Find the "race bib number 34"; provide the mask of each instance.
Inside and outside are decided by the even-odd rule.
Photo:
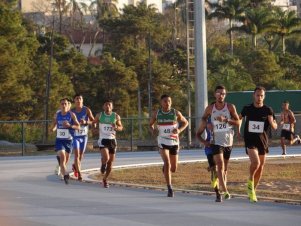
[[[264,129],[264,122],[258,121],[249,121],[249,124],[248,131],[252,133],[263,133]]]

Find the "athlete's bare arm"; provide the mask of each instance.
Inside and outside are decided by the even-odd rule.
[[[276,120],[274,119],[273,115],[269,115],[268,118],[268,120],[272,128],[272,129],[276,130],[278,125],[277,124]]]
[[[297,123],[296,122],[296,119],[293,112],[290,110],[289,111],[289,118],[291,119],[290,123],[293,124]]]
[[[57,120],[56,116],[57,117],[55,113],[53,120],[52,121],[51,130],[52,132],[56,131],[57,127],[57,122],[56,118]]]
[[[94,120],[94,117],[90,108],[87,107],[86,109],[87,111],[88,120],[83,123],[85,125],[92,125]]]
[[[227,119],[227,123],[231,124],[229,125],[234,125],[239,126],[240,122],[240,119],[238,113],[237,113],[235,105],[231,104],[228,105],[231,116],[231,119]]]
[[[72,124],[74,125],[69,124],[69,127],[73,129],[78,130],[80,129],[80,124],[77,119],[76,115],[72,112],[70,110],[70,113],[74,123]]]
[[[156,136],[158,134],[158,130],[156,129],[154,125],[155,125],[156,119],[157,111],[153,111],[149,124],[151,134],[154,136]]]
[[[114,128],[115,131],[122,131],[123,130],[123,126],[121,121],[121,117],[117,114],[116,115],[116,126]]]
[[[196,136],[198,140],[206,146],[210,145],[210,142],[205,140],[205,139],[202,138],[202,135],[206,128],[207,124],[208,117],[211,115],[212,107],[212,105],[208,105],[210,106],[207,106],[202,117],[200,121],[200,124],[198,129],[196,133]]]
[[[185,130],[188,125],[188,123],[187,119],[183,116],[181,112],[177,111],[176,110],[177,120],[179,123],[181,127],[180,127],[176,129],[174,129],[173,133],[178,134],[179,134]]]

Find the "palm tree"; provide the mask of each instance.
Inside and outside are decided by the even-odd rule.
[[[258,36],[262,35],[274,29],[276,25],[275,24],[275,19],[274,19],[272,11],[268,8],[262,7],[258,8],[250,8],[246,9],[244,18],[243,19],[243,25],[241,26],[234,27],[230,30],[235,30],[247,33],[247,34],[251,35],[253,48],[257,48],[257,40]]]
[[[286,50],[286,46],[285,42],[287,38],[294,36],[301,33],[301,19],[297,17],[297,15],[295,11],[283,11],[279,8],[275,9],[276,21],[277,26],[275,30],[277,34],[281,37],[282,49],[283,56],[285,54]]]
[[[97,20],[106,19],[106,18],[115,17],[119,15],[119,13],[116,5],[118,1],[119,0],[96,0],[91,2],[90,8],[95,8],[97,13],[97,17],[96,15]]]
[[[67,6],[70,11],[71,27],[75,26],[74,25],[74,22],[75,16],[77,12],[79,13],[81,17],[81,21],[84,14],[85,13],[88,11],[88,6],[84,1],[70,0]]]
[[[213,10],[213,12],[208,15],[209,19],[213,18],[217,18],[221,20],[228,19],[229,21],[229,27],[230,27],[228,31],[229,32],[230,44],[230,52],[232,56],[233,54],[233,31],[232,33],[233,22],[236,20],[240,20],[244,14],[246,6],[249,4],[249,0],[226,0],[221,2],[215,3],[210,3],[208,0],[208,3]]]

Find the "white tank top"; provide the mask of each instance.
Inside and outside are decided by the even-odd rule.
[[[215,119],[219,116],[223,116],[227,118],[227,119],[231,119],[231,115],[227,103],[225,103],[224,108],[220,110],[216,109],[215,103],[213,106],[211,115],[211,119],[213,126],[213,144],[222,146],[224,147],[228,147],[233,145],[233,140],[234,132],[233,128],[230,124],[225,122],[221,122]]]

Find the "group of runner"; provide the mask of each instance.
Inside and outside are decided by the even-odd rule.
[[[101,154],[101,165],[100,169],[103,176],[103,185],[105,188],[109,187],[107,180],[112,168],[112,164],[115,158],[117,144],[116,141],[116,131],[122,131],[123,128],[120,117],[117,113],[113,112],[113,101],[110,99],[105,100],[103,106],[103,111],[97,114],[95,119],[90,109],[83,104],[83,96],[80,94],[76,94],[73,99],[75,107],[71,109],[71,100],[64,98],[60,100],[60,110],[57,111],[54,117],[52,125],[52,131],[56,131],[55,150],[57,154],[58,165],[55,171],[56,175],[62,175],[65,182],[67,185],[69,182],[69,174],[66,169],[66,166],[70,158],[70,154],[74,151],[74,163],[72,164],[72,168],[74,175],[80,181],[82,180],[81,167],[81,162],[87,146],[89,125],[92,125],[92,127],[99,128],[99,137],[98,144]]]
[[[253,93],[253,103],[243,107],[241,114],[237,113],[235,105],[225,102],[226,90],[224,86],[219,85],[215,89],[215,102],[207,106],[201,119],[196,135],[198,139],[205,147],[211,173],[211,184],[216,193],[216,202],[222,202],[223,197],[230,200],[231,196],[227,188],[227,170],[233,144],[234,128],[238,128],[238,136],[243,119],[245,120],[244,133],[244,141],[247,154],[250,160],[249,176],[247,184],[248,195],[250,202],[257,202],[256,190],[262,174],[268,149],[268,132],[270,128],[277,130],[277,123],[272,108],[264,104],[265,92],[265,87],[256,87]],[[75,159],[73,165],[73,170],[78,179],[82,181],[81,170],[81,161],[86,148],[88,136],[88,125],[98,126],[99,130],[98,144],[101,154],[101,165],[100,170],[103,175],[103,187],[109,188],[107,180],[110,174],[115,157],[117,145],[116,138],[116,131],[123,131],[120,115],[113,111],[113,100],[104,100],[103,111],[97,114],[95,118],[89,108],[83,105],[83,96],[78,94],[74,98],[75,107],[71,109],[67,97],[60,100],[61,108],[56,114],[53,123],[53,131],[57,131],[55,148],[61,172],[67,185],[69,178],[66,167],[72,148],[75,153]],[[172,107],[172,98],[165,94],[160,97],[160,108],[153,112],[149,124],[151,133],[157,137],[159,152],[164,164],[162,170],[167,186],[167,197],[175,197],[171,181],[171,173],[176,172],[178,163],[179,143],[179,134],[187,128],[188,122],[180,112]],[[301,139],[293,134],[293,127],[295,120],[293,113],[286,107],[282,113],[280,123],[282,127],[281,140],[282,147],[285,147],[285,140],[289,140],[289,145]],[[202,136],[205,131],[207,136]]]

